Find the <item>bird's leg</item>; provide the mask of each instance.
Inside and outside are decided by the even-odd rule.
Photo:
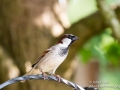
[[[58,78],[58,82],[60,82],[61,77],[59,76],[61,75],[51,74],[54,76],[57,78]]]
[[[41,71],[45,81],[46,77],[47,79],[47,74],[46,73],[41,70],[43,69],[39,69],[40,71],[40,73]]]
[[[60,75],[58,75],[54,74],[57,68],[58,67],[55,68],[48,73],[51,74],[51,75],[56,77],[57,79],[58,77],[58,81],[59,83],[61,78]]]

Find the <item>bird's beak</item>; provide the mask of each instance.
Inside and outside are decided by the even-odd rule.
[[[75,41],[79,39],[77,36],[74,36],[73,40]]]

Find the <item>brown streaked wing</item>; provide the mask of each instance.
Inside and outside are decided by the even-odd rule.
[[[45,50],[47,51],[43,52],[43,54],[37,58],[37,62],[32,65],[33,68],[40,60],[41,58],[42,60],[42,56],[43,57],[51,50]]]

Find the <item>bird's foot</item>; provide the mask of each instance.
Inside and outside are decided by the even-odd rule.
[[[44,72],[42,72],[42,74],[44,78],[44,80],[47,78],[47,74]]]
[[[58,77],[58,81],[59,83],[61,78],[60,75],[57,75],[53,74],[53,77],[54,75],[57,79]]]
[[[47,74],[41,70],[39,71],[41,71],[45,81],[46,77],[47,79]]]

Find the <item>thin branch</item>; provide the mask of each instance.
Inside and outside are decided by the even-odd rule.
[[[11,79],[1,84],[0,85],[0,89],[1,89],[9,85],[20,81],[24,81],[34,79],[40,79],[44,80],[44,76],[43,78],[43,75],[39,74],[35,75],[31,75],[18,77]],[[62,78],[60,78],[60,83],[66,84],[67,85],[71,87],[75,90],[99,90],[97,88],[91,87],[86,87],[82,88],[81,86],[77,85],[74,83]],[[45,79],[45,80],[49,80],[58,82],[58,78],[54,76],[47,76]]]
[[[17,82],[22,81],[33,79],[44,79],[43,75],[39,74],[35,75],[33,75],[23,76],[11,79],[1,84],[0,85],[0,89],[4,88],[4,87]],[[75,84],[75,83],[69,81],[62,78],[60,79],[60,83],[66,84],[67,85],[73,88],[75,89],[73,90],[86,90],[80,86]],[[46,80],[49,80],[58,82],[58,78],[57,78],[54,76],[50,76],[46,77]]]

